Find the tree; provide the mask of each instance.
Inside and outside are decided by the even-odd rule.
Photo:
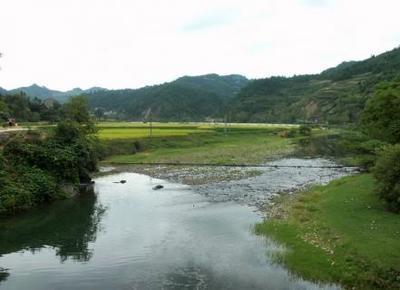
[[[76,122],[80,128],[86,134],[92,134],[96,132],[96,128],[94,123],[89,113],[87,101],[85,97],[81,96],[75,96],[70,99],[64,106],[64,117],[65,121],[70,122]]]
[[[396,212],[400,212],[400,144],[396,144],[387,147],[383,150],[380,153],[373,171],[374,176],[377,182],[377,190],[380,197],[386,201],[389,210]]]
[[[75,121],[81,124],[83,124],[91,122],[91,118],[89,113],[88,108],[87,100],[82,96],[74,96],[76,97],[71,97],[69,101],[64,105],[64,108],[65,118],[70,121]]]
[[[394,144],[400,142],[400,79],[395,80],[397,81],[383,83],[379,86],[374,95],[367,103],[362,115],[362,119],[361,120],[363,129],[370,137]]]

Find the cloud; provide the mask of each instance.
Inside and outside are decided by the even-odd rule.
[[[301,0],[304,4],[310,6],[319,7],[328,5],[330,1],[328,0]]]
[[[289,75],[307,73],[315,73],[346,60],[359,60],[392,49],[400,44],[400,18],[397,14],[400,9],[400,0],[328,0],[324,1],[310,0],[171,0],[167,1],[161,0],[84,0],[1,0],[0,35],[0,51],[5,55],[0,60],[0,87],[11,88],[37,83],[55,89],[68,89],[79,86],[85,88],[95,86],[114,88],[137,87],[170,81],[180,76],[213,73],[225,74],[240,73],[252,78],[259,78],[274,75]]]
[[[183,25],[182,30],[186,32],[190,32],[204,30],[218,27],[230,24],[237,18],[238,14],[232,11],[211,11],[197,17],[192,21]]]

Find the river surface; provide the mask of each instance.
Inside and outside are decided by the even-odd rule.
[[[223,182],[197,187],[155,178],[141,174],[127,172],[109,175],[96,179],[94,193],[85,193],[76,198],[59,202],[1,222],[0,227],[0,289],[198,289],[340,289],[336,286],[316,284],[292,275],[283,267],[271,261],[270,256],[283,249],[268,239],[253,234],[253,226],[263,218],[254,203],[281,190],[287,191],[306,184],[326,181],[350,173],[346,170],[330,169],[319,171],[314,168],[303,169],[301,174],[294,174],[293,167],[266,171],[263,175],[237,181]],[[279,178],[279,183],[267,178],[265,174]],[[160,190],[152,190],[158,184],[165,186]],[[232,198],[226,198],[229,187],[232,192]],[[126,180],[124,184],[115,182]]]

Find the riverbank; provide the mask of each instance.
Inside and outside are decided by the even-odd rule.
[[[386,211],[383,204],[374,193],[374,181],[371,175],[361,174],[333,181],[325,186],[319,186],[301,193],[279,197],[269,218],[264,222],[256,226],[256,233],[267,236],[287,247],[285,251],[275,257],[278,262],[282,263],[294,273],[311,280],[338,283],[349,289],[400,289],[400,220],[398,215]]]
[[[108,150],[110,156],[104,161],[105,163],[126,164],[138,163],[142,162],[149,163],[154,162],[161,163],[165,162],[178,163],[195,163],[202,164],[206,163],[219,164],[257,164],[288,155],[294,152],[296,148],[296,138],[287,138],[279,136],[279,132],[287,129],[281,128],[264,129],[256,128],[235,129],[231,128],[227,134],[222,130],[218,128],[210,132],[192,133],[187,135],[139,139],[103,139],[102,142]]]

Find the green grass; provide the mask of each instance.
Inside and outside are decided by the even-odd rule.
[[[105,162],[127,164],[141,162],[160,162],[195,163],[211,163],[215,164],[234,163],[238,164],[249,163],[259,163],[277,156],[281,156],[289,153],[293,151],[295,146],[291,139],[283,138],[277,136],[270,131],[261,130],[254,132],[247,132],[233,133],[226,135],[220,132],[214,132],[206,134],[193,134],[179,138],[155,138],[150,141],[145,139],[147,150],[134,154],[110,156]]]
[[[128,128],[108,128],[100,129],[99,133],[99,137],[101,140],[120,139],[145,138],[149,136],[149,129],[144,127],[140,128],[139,127],[135,128],[131,128],[127,127]],[[160,127],[152,129],[152,136],[155,137],[180,136],[185,136],[190,134],[212,132],[208,130],[202,129],[193,128],[195,129],[179,128],[165,128]]]
[[[149,137],[150,133],[150,124],[141,122],[99,122],[97,125],[99,129],[99,137],[101,140],[124,139],[140,138]],[[223,130],[225,125],[220,123],[176,123],[172,122],[168,123],[152,122],[152,136],[155,137],[182,136],[186,136],[190,134],[203,133],[210,133]],[[236,131],[240,130],[251,131],[263,129],[265,130],[277,128],[287,128],[298,127],[295,125],[263,124],[238,124],[229,123],[226,126],[228,131],[234,130]]]
[[[374,180],[370,175],[364,174],[345,178],[332,182],[326,186],[317,187],[307,192],[298,194],[294,199],[282,198],[282,206],[286,214],[284,218],[273,218],[256,226],[256,232],[267,236],[283,244],[288,249],[279,256],[279,261],[286,265],[289,269],[305,278],[318,281],[339,282],[348,288],[363,289],[400,289],[400,216],[386,211],[383,203],[374,192]]]
[[[226,133],[224,124],[202,123],[153,123],[152,139],[149,138],[149,124],[138,122],[102,122],[98,124],[99,130],[98,137],[106,147],[106,163],[118,163],[125,164],[143,162],[210,163],[216,164],[231,163],[259,163],[277,156],[285,155],[293,151],[295,147],[293,139],[279,137],[277,132],[298,127],[294,125],[262,124],[227,124]],[[134,143],[140,143],[140,150],[135,150]]]

